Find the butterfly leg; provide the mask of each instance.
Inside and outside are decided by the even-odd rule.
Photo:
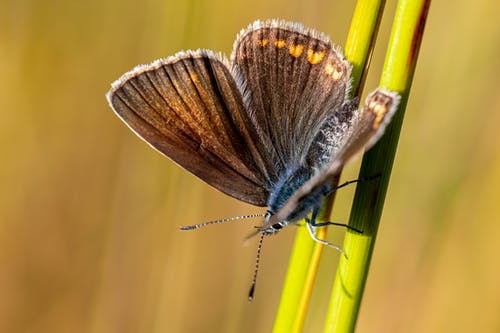
[[[352,227],[346,224],[335,222],[330,221],[322,222],[317,222],[316,219],[318,208],[314,208],[310,224],[314,227],[318,227],[332,225],[344,227],[350,230],[355,231],[362,234],[362,231],[358,229]],[[373,180],[378,178],[382,175],[380,173],[373,176],[365,177],[353,180],[347,181],[329,190],[325,191],[324,195],[326,196],[332,193],[337,191],[339,189],[354,183],[365,181]]]
[[[372,180],[379,178],[382,175],[379,173],[373,176],[365,177],[353,180],[347,181],[326,191],[325,191],[324,195],[326,196],[332,193],[337,191],[339,189],[349,185],[355,183]]]
[[[344,227],[348,229],[359,233],[364,233],[360,230],[350,226],[347,224],[336,222],[327,221],[323,222],[316,222],[311,224],[315,227],[318,227],[332,225]]]
[[[319,243],[330,247],[336,250],[342,254],[347,258],[347,256],[343,250],[339,247],[324,240],[318,238],[314,232],[314,228],[316,224],[316,219],[319,209],[319,207],[314,207],[316,208],[313,208],[311,219],[307,218],[305,218],[307,227],[310,235],[313,240]]]
[[[347,256],[343,250],[340,247],[330,243],[324,240],[318,238],[314,232],[314,228],[311,223],[307,222],[306,224],[310,235],[313,240],[319,243],[330,247],[338,251],[339,252],[347,258]]]
[[[319,210],[319,208],[314,208],[312,214],[311,218],[310,223],[313,227],[319,227],[331,225],[339,226],[344,227],[350,230],[355,231],[359,233],[362,233],[362,231],[358,229],[352,227],[346,224],[335,222],[329,221],[321,222],[317,222],[316,218]]]

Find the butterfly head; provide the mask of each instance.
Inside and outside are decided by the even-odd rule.
[[[270,224],[270,220],[273,215],[273,214],[269,209],[264,216],[264,221],[261,226],[257,227],[257,232],[266,235],[271,235],[276,233],[282,229],[282,228],[288,224],[288,222],[286,221],[280,221]]]

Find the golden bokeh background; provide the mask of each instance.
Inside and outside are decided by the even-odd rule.
[[[144,144],[113,115],[104,97],[110,83],[132,67],[185,49],[208,48],[229,54],[237,32],[254,20],[276,17],[298,21],[329,34],[336,43],[343,45],[354,6],[352,1],[228,1],[0,0],[0,332],[270,332],[294,234],[293,226],[265,242],[255,302],[245,300],[253,269],[256,241],[242,242],[257,220],[216,226],[193,232],[179,232],[178,226],[261,211],[216,192]],[[493,0],[434,1],[432,3],[358,324],[357,332],[500,332],[500,95],[498,89],[500,54],[500,6]],[[321,332],[338,253],[325,251],[304,331]],[[365,92],[377,85],[395,6],[394,1],[388,1]],[[353,192],[352,188],[340,191],[332,219],[347,222]],[[343,229],[335,228],[329,234],[331,241],[341,245]],[[355,179],[359,162],[344,171],[344,179]]]

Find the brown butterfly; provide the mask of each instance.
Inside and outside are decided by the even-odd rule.
[[[140,137],[160,152],[213,187],[237,199],[254,205],[268,207],[264,221],[257,231],[263,235],[274,233],[287,225],[312,214],[306,221],[312,237],[318,241],[313,232],[321,199],[337,189],[331,187],[330,180],[339,174],[345,164],[360,152],[371,147],[380,137],[395,111],[399,101],[399,94],[379,89],[369,94],[363,107],[358,112],[355,101],[349,99],[351,67],[326,35],[298,24],[276,20],[254,22],[237,36],[230,60],[209,50],[186,51],[150,64],[138,66],[117,80],[107,95],[109,103],[118,116]],[[194,229],[207,223],[184,228]]]

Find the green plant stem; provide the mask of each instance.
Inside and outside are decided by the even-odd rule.
[[[300,226],[297,231],[279,304],[275,318],[273,329],[273,333],[282,333],[301,332],[307,309],[323,246],[311,239],[306,228]],[[353,78],[351,94],[358,96],[361,92],[362,86],[370,58],[383,9],[385,0],[359,0],[356,5],[344,54],[353,67]],[[335,195],[332,194],[324,206],[318,219],[329,218]],[[326,235],[326,226],[317,229],[317,236],[322,240]],[[338,178],[333,181],[334,184],[338,183]]]
[[[297,231],[292,251],[280,301],[273,328],[273,332],[300,332],[305,318],[310,297],[312,287],[315,276],[322,247],[315,245],[306,229],[302,224]],[[326,227],[322,227],[320,232],[316,235],[323,238],[326,236]]]
[[[401,96],[401,101],[396,114],[382,139],[364,156],[360,172],[360,178],[382,173],[379,181],[365,182],[357,186],[349,223],[354,228],[364,231],[360,234],[347,230],[343,248],[349,259],[341,257],[334,282],[328,313],[323,333],[336,333],[353,332],[355,327],[379,223],[394,158],[407,100],[411,85],[429,6],[431,0],[400,0],[397,6],[388,49],[380,83],[382,88],[399,92]]]
[[[303,221],[297,230],[289,262],[287,274],[284,283],[281,297],[274,323],[273,329],[273,333],[300,332],[306,315],[314,281],[318,267],[323,247],[322,245],[312,240]],[[316,229],[316,234],[321,240],[326,238],[327,227],[321,227]],[[321,219],[325,216],[329,216],[331,205],[327,204],[317,218]],[[339,178],[335,178],[333,183],[338,183]],[[334,201],[334,194],[328,199]]]
[[[385,0],[358,0],[356,6],[351,23],[350,29],[347,37],[344,51],[346,58],[352,66],[352,86],[351,97],[360,97],[368,70],[380,23],[385,5]]]

